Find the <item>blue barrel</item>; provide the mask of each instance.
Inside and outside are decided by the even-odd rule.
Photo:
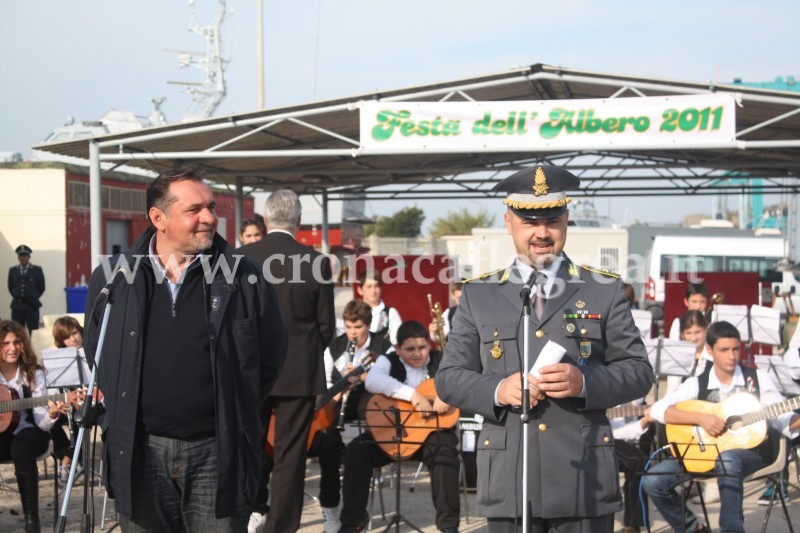
[[[88,286],[79,286],[77,287],[65,287],[67,302],[67,313],[84,313],[88,289]]]

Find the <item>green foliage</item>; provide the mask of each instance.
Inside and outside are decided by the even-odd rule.
[[[376,224],[365,226],[364,230],[366,236],[373,234],[373,233],[381,237],[415,237],[419,236],[422,224],[425,218],[423,210],[415,206],[410,206],[400,210],[393,215],[379,219]]]
[[[440,237],[444,235],[467,235],[471,234],[471,230],[476,227],[490,227],[494,224],[495,216],[490,214],[482,209],[476,214],[472,214],[467,208],[461,208],[463,209],[453,212],[449,210],[447,216],[434,220],[430,234],[435,237]]]

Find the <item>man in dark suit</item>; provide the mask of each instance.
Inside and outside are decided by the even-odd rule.
[[[438,394],[445,403],[485,416],[478,444],[478,512],[488,517],[489,533],[518,532],[524,505],[530,510],[529,532],[604,533],[613,531],[613,515],[622,508],[612,432],[604,410],[647,395],[653,380],[652,369],[623,293],[623,285],[618,276],[575,264],[563,253],[568,223],[566,191],[578,189],[579,179],[563,169],[541,165],[520,171],[503,181],[495,190],[507,192],[505,222],[518,256],[511,266],[464,284],[461,300],[435,381]],[[530,334],[530,367],[550,340],[565,349],[560,362],[543,366],[537,377],[525,370],[530,392],[530,423],[522,427],[516,406],[521,404],[522,291],[531,291]],[[524,428],[528,433],[528,501],[522,501],[521,435]]]
[[[19,265],[10,268],[8,275],[8,289],[12,297],[11,307],[13,320],[28,328],[29,332],[39,328],[39,310],[41,306],[40,298],[45,289],[45,280],[42,268],[30,263],[30,257],[32,250],[24,244],[17,247],[15,251],[18,257]]]
[[[275,420],[274,448],[270,484],[272,498],[265,531],[281,533],[298,530],[302,511],[306,448],[316,395],[325,392],[325,383],[323,353],[335,334],[335,314],[330,262],[325,256],[297,242],[295,236],[300,227],[301,205],[296,194],[289,190],[278,190],[270,195],[266,203],[264,217],[268,232],[260,241],[241,247],[239,251],[259,264],[277,293],[279,305],[289,336],[286,361],[271,394],[268,402]],[[251,518],[250,531],[259,531],[267,499],[266,484],[270,469],[266,460],[258,507]]]

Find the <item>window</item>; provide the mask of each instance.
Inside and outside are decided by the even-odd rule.
[[[102,186],[101,191],[101,199],[102,209],[107,211],[122,212],[144,213],[146,204],[146,191],[118,187],[106,186]],[[89,183],[76,182],[74,181],[69,183],[69,191],[68,206],[75,208],[90,208],[89,188]]]
[[[618,247],[601,247],[599,250],[600,264],[600,268],[614,272],[619,272],[619,261],[620,251]]]

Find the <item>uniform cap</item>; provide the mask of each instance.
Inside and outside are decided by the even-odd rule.
[[[567,191],[577,190],[580,185],[580,180],[567,170],[558,167],[545,165],[539,165],[521,170],[515,173],[496,185],[492,190],[509,193],[503,201],[515,214],[525,219],[554,218],[564,213],[571,198],[566,196]]]
[[[22,244],[15,249],[16,254],[19,255],[30,255],[32,252],[31,248],[26,245]]]

